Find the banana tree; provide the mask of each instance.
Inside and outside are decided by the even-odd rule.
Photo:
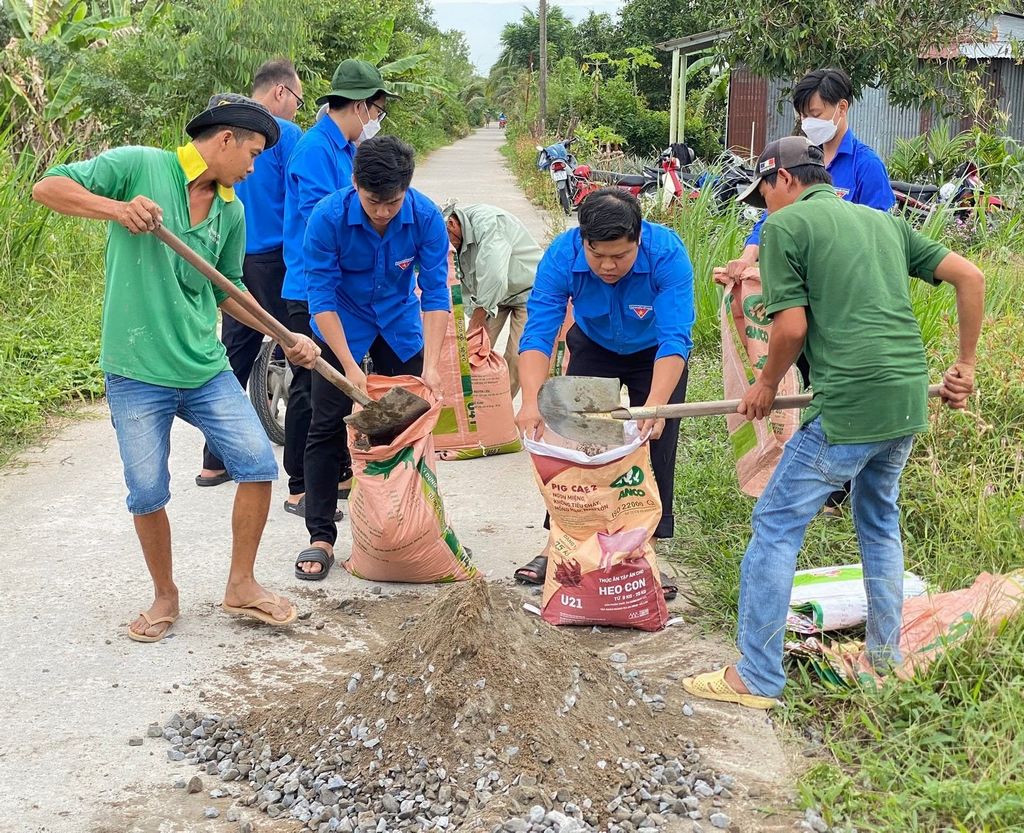
[[[366,42],[359,58],[377,66],[384,80],[399,94],[451,96],[454,91],[447,80],[430,72],[429,63],[432,56],[429,51],[417,51],[383,63],[395,47],[395,18],[387,18],[382,20],[366,34]]]

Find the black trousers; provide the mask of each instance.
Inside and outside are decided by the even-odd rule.
[[[285,440],[283,462],[288,478],[289,494],[296,495],[305,493],[304,456],[312,411],[311,402],[311,382],[314,371],[291,363],[292,378],[289,387],[289,395],[285,418]],[[289,327],[293,332],[312,337],[308,305],[305,301],[285,300]]]
[[[826,506],[835,507],[839,507],[850,497],[852,484],[847,481],[842,488],[831,493],[826,500]],[[810,366],[805,356],[802,352],[797,360],[796,365],[804,387],[805,389],[810,387]]]
[[[269,252],[244,256],[242,281],[254,299],[280,322],[287,325],[287,312],[281,293],[285,272],[282,250],[280,248]],[[241,387],[245,389],[264,338],[263,334],[244,325],[228,314],[223,314],[221,340],[225,346],[230,366]],[[224,470],[224,463],[204,444],[203,455],[203,467],[212,470]]]
[[[351,459],[347,442],[347,427],[343,421],[352,411],[353,401],[319,374],[314,374],[311,383],[312,416],[305,448],[306,524],[311,543],[323,541],[334,545],[337,535],[337,526],[333,519],[337,509],[339,471],[342,466],[350,466]],[[403,362],[382,337],[378,336],[369,349],[375,373],[386,376],[421,375],[423,368],[423,350]],[[325,360],[341,372],[341,363],[325,342],[315,339]]]
[[[570,355],[566,376],[588,376],[617,379],[627,387],[630,401],[635,406],[643,405],[650,393],[657,347],[630,354],[622,354],[611,351],[588,338],[579,327],[574,325],[567,334],[566,342]],[[669,419],[666,423],[662,437],[650,443],[652,467],[663,508],[662,517],[654,533],[657,538],[671,538],[674,534],[673,496],[674,492],[674,475],[680,419]],[[688,366],[668,402],[675,404],[685,402],[688,373]]]

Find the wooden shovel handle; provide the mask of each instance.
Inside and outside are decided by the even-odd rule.
[[[675,418],[736,414],[741,399],[677,404],[654,407],[620,408],[610,412],[613,418],[625,420],[634,420],[656,418]],[[803,408],[810,404],[812,397],[811,393],[776,397],[772,410]],[[928,388],[928,397],[939,396],[940,385],[933,385]]]
[[[233,299],[266,328],[276,341],[287,347],[292,347],[296,342],[295,335],[259,305],[250,294],[240,289],[175,235],[163,226],[159,224],[151,233],[164,243],[215,285]],[[319,356],[313,369],[338,388],[353,400],[363,406],[370,404],[372,400],[367,395],[357,388],[341,373]]]

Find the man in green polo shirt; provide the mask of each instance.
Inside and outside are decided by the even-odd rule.
[[[266,332],[254,318],[148,232],[161,223],[243,289],[244,215],[232,187],[252,172],[255,156],[278,141],[279,127],[266,107],[243,96],[219,93],[185,129],[193,141],[173,152],[144,147],[113,148],[89,161],[53,166],[33,188],[34,199],[61,214],[108,221],[100,364],[105,373],[107,396],[129,491],[127,502],[154,585],[155,602],[130,625],[127,636],[139,642],[162,640],[179,615],[178,591],[172,576],[170,527],[164,507],[170,499],[168,463],[171,425],[176,415],[199,428],[238,484],[232,520],[233,534],[231,565],[222,606],[225,611],[277,625],[288,625],[297,615],[293,604],[258,585],[252,571],[278,469],[268,439],[231,369],[217,333],[217,307],[252,328]],[[310,339],[300,335],[296,347],[286,350],[289,360],[310,367],[319,352]]]
[[[852,511],[864,568],[868,604],[867,649],[875,668],[882,673],[901,660],[898,646],[902,608],[903,553],[897,503],[900,477],[911,451],[914,434],[927,430],[928,367],[920,330],[911,308],[908,275],[932,285],[951,283],[956,293],[959,323],[959,359],[944,375],[941,396],[950,408],[964,408],[973,387],[976,349],[984,306],[984,277],[975,265],[912,229],[902,218],[842,200],[832,187],[822,150],[801,137],[787,137],[768,145],[757,162],[758,179],[739,199],[770,211],[762,232],[760,256],[765,309],[773,321],[767,362],[738,409],[752,420],[768,416],[780,381],[802,351],[809,362],[813,400],[752,514],[753,535],[741,564],[738,643],[742,656],[736,665],[683,680],[684,688],[695,696],[769,709],[784,687],[783,639],[795,568],[806,528],[834,488],[852,480]]]

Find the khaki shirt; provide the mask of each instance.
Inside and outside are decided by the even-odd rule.
[[[525,306],[534,283],[537,266],[542,256],[542,250],[519,219],[504,210],[484,203],[457,207],[453,210],[461,225],[463,238],[462,245],[456,256],[462,283],[468,297],[467,313],[481,307],[493,318],[500,306]]]

